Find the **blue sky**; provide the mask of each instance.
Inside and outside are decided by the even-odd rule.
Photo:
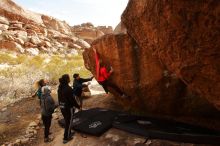
[[[95,26],[102,25],[109,25],[115,27],[120,21],[120,17],[122,13],[126,7],[128,2],[128,0],[12,0],[24,8],[33,11],[41,13],[52,16],[61,20],[65,20],[67,22],[71,25],[76,25],[87,22],[92,22]]]

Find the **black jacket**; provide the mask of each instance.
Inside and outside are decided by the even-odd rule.
[[[80,107],[77,103],[73,95],[73,91],[72,88],[68,85],[59,85],[58,92],[58,99],[60,107],[61,108],[71,108],[73,107],[80,108]]]
[[[83,83],[86,82],[90,81],[94,78],[92,76],[91,78],[83,79],[85,78],[74,79],[73,86],[73,94],[79,97],[81,96],[83,87]]]

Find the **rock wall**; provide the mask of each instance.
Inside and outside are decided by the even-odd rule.
[[[119,102],[122,102],[124,107],[135,108],[142,112],[162,116],[176,117],[180,116],[191,117],[191,119],[195,119],[199,117],[216,118],[219,113],[220,80],[219,82],[220,73],[219,54],[220,54],[219,45],[219,39],[220,35],[219,26],[219,20],[218,16],[220,12],[220,7],[219,2],[214,0],[206,1],[197,1],[173,0],[169,1],[157,0],[130,0],[128,5],[122,16],[122,23],[127,30],[127,34],[120,29],[113,35],[106,35],[98,39],[93,42],[90,49],[86,49],[84,53],[85,66],[95,75],[95,64],[93,48],[96,48],[101,58],[105,64],[114,68],[114,72],[109,80],[132,98],[128,99],[121,99],[119,95],[111,88],[112,93],[116,95]]]
[[[74,50],[81,50],[91,46],[87,42],[80,38],[76,37],[74,33],[71,31],[71,27],[65,21],[61,21],[52,17],[32,12],[24,9],[17,5],[11,0],[2,0],[0,3],[0,49],[10,50],[19,53],[27,53],[33,55],[37,55],[36,51],[37,52],[42,53],[62,53],[66,54],[75,52],[78,52]],[[29,51],[33,49],[35,51]]]
[[[122,21],[125,25],[129,33],[141,47],[158,58],[169,70],[173,72],[188,86],[193,90],[199,93],[200,96],[206,99],[217,108],[220,109],[220,47],[219,49],[220,43],[220,1],[216,0],[200,1],[170,0],[172,1],[154,0],[139,0],[141,1],[130,0],[128,6],[122,16]]]

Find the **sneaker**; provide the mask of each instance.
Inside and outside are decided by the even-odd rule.
[[[71,137],[67,139],[63,139],[63,144],[65,144],[72,140],[74,138],[72,137]]]
[[[86,138],[88,137],[84,134],[81,134],[80,133],[81,137]]]

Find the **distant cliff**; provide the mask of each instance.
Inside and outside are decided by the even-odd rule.
[[[90,27],[92,24],[88,27],[87,25],[83,24],[78,27],[75,26],[73,27],[69,25],[64,21],[61,21],[55,18],[41,14],[29,11],[22,8],[10,0],[1,0],[0,3],[0,49],[3,49],[13,51],[20,53],[26,53],[34,55],[41,53],[62,53],[66,54],[76,52],[73,50],[79,50],[90,47],[90,42],[103,34],[112,32],[112,27]]]

